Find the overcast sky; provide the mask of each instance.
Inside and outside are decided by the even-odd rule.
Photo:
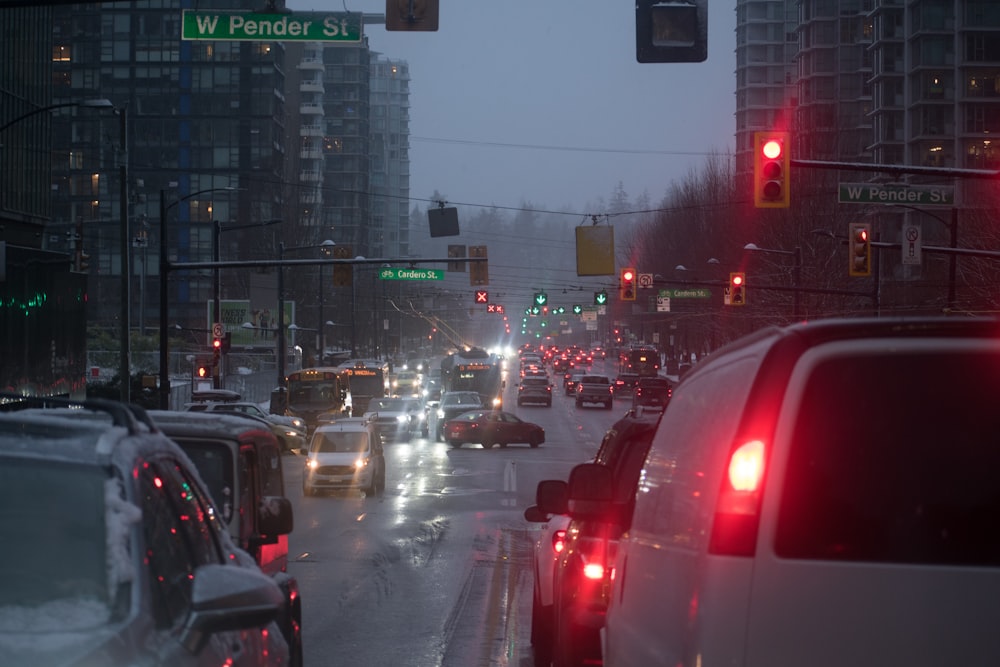
[[[680,64],[639,64],[635,57],[635,4],[627,0],[440,0],[440,26],[437,32],[388,32],[382,24],[365,26],[371,48],[390,58],[406,60],[410,67],[411,197],[426,200],[436,189],[453,204],[519,206],[525,201],[537,208],[584,210],[599,198],[608,200],[620,180],[632,199],[645,190],[655,205],[671,183],[701,165],[709,152],[733,152],[735,99],[735,3],[709,2],[709,45],[707,62]],[[384,14],[385,0],[286,0],[292,11],[345,11]]]

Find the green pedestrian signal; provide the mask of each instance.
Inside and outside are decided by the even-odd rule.
[[[544,292],[539,292],[534,294],[534,304],[537,306],[542,306],[547,305],[547,294]]]
[[[572,310],[573,314],[578,315],[582,314],[583,310],[583,309],[582,305],[576,304],[572,306]]]
[[[606,305],[608,302],[608,295],[606,291],[602,290],[594,293],[594,305]]]

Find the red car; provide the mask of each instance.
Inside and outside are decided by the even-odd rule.
[[[524,421],[511,413],[497,410],[480,410],[463,413],[445,423],[443,431],[445,441],[456,449],[465,443],[480,443],[485,450],[497,445],[504,447],[511,443],[526,443],[534,449],[545,441],[545,430],[539,425]]]

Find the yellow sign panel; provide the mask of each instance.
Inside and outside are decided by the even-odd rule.
[[[614,250],[614,228],[609,226],[594,226],[584,227],[576,227],[577,275],[583,276],[615,275]]]

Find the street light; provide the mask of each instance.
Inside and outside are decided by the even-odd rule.
[[[747,243],[744,247],[745,251],[787,255],[793,256],[793,320],[798,320],[800,317],[800,300],[801,278],[802,259],[800,246],[796,246],[792,251],[777,249],[762,248],[753,243]]]
[[[167,318],[168,312],[168,291],[167,276],[169,271],[167,249],[168,242],[167,223],[166,217],[168,210],[184,201],[202,194],[219,191],[230,191],[239,189],[232,187],[219,187],[200,190],[181,197],[170,203],[166,204],[166,189],[160,189],[159,213],[160,217],[159,262],[160,286],[159,293],[160,325],[159,337],[160,357],[160,409],[169,409],[170,386]]]
[[[60,108],[74,107],[104,109],[115,109],[113,103],[106,99],[90,99],[77,102],[60,103],[34,109],[0,126],[0,132],[2,132],[11,126],[28,118],[39,114]]]

